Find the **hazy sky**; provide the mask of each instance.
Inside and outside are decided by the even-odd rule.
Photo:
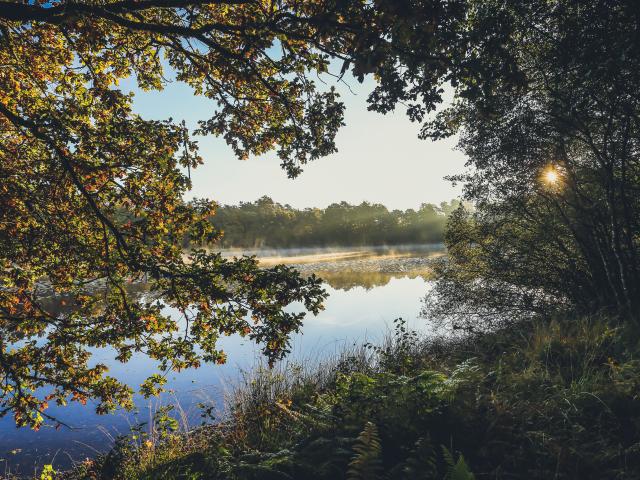
[[[372,86],[352,80],[349,84],[355,95],[342,85],[337,86],[346,105],[345,125],[337,135],[338,153],[309,163],[298,178],[290,181],[279,165],[279,159],[273,154],[240,162],[223,140],[213,137],[197,137],[205,164],[192,172],[193,187],[192,196],[209,198],[228,204],[254,200],[264,195],[296,207],[324,207],[331,203],[344,200],[354,204],[363,201],[383,203],[390,208],[415,208],[425,202],[436,203],[452,199],[460,194],[460,188],[452,185],[442,177],[463,171],[465,157],[453,148],[456,142],[452,139],[436,142],[417,139],[419,125],[411,123],[400,109],[394,114],[383,115],[366,111],[366,97]],[[163,92],[136,92],[134,104],[136,111],[146,118],[185,120],[194,127],[197,120],[208,118],[215,106],[209,99],[194,96],[189,87],[176,82],[168,84]],[[124,83],[123,90],[132,87],[132,83]]]

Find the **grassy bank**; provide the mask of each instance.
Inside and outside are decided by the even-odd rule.
[[[589,479],[640,478],[640,361],[636,332],[601,317],[573,320],[538,322],[474,338],[451,340],[425,340],[396,323],[396,330],[383,345],[358,347],[313,370],[291,364],[276,370],[257,370],[247,377],[231,399],[229,419],[220,425],[199,428],[186,434],[173,433],[168,423],[152,438],[123,439],[108,456],[78,466],[75,472],[64,474],[65,479],[363,479],[513,479]]]

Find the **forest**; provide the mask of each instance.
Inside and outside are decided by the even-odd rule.
[[[215,228],[224,232],[218,244],[223,247],[277,248],[296,247],[389,245],[443,243],[446,222],[449,215],[460,205],[460,201],[443,202],[438,206],[430,204],[422,204],[419,209],[395,210],[389,211],[384,205],[365,202],[358,205],[351,205],[345,202],[332,204],[323,209],[317,208],[295,209],[288,205],[282,205],[265,196],[253,202],[242,202],[238,205],[225,205],[218,208],[211,220]]]

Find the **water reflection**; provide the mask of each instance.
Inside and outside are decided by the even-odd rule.
[[[73,460],[94,456],[109,449],[117,435],[127,433],[132,425],[150,420],[156,407],[163,403],[178,404],[189,422],[196,425],[200,420],[198,406],[200,402],[213,403],[222,410],[224,397],[242,369],[250,369],[260,361],[259,349],[249,341],[238,336],[222,338],[220,345],[228,353],[229,362],[225,365],[208,365],[196,370],[186,370],[172,375],[167,386],[172,392],[150,402],[138,397],[136,401],[139,412],[135,414],[121,412],[106,416],[96,416],[90,405],[84,406],[74,404],[64,408],[52,408],[50,412],[74,427],[74,430],[45,428],[38,432],[16,428],[10,416],[0,420],[0,466],[0,472],[5,471],[5,464],[24,473],[33,473],[35,466],[53,462],[59,468],[67,468]],[[304,271],[318,273],[324,280],[329,295],[324,310],[316,317],[307,317],[302,332],[293,337],[290,359],[302,362],[315,362],[322,358],[354,343],[380,340],[395,318],[404,317],[413,328],[422,329],[427,327],[418,317],[422,299],[429,287],[428,258],[432,258],[432,252],[425,254],[416,255],[376,256],[373,264],[370,256],[364,256],[355,264],[353,259],[331,263],[331,268],[325,267],[328,262],[300,267]],[[110,375],[123,379],[135,389],[156,368],[155,362],[142,355],[135,356],[126,364],[117,362],[111,349],[93,350],[93,363],[103,362],[110,367]],[[70,308],[63,299],[52,298],[48,308],[63,309]],[[146,295],[145,286],[138,284],[131,287],[136,295]]]
[[[72,313],[75,307],[73,296],[54,295],[49,292],[38,297],[38,302],[44,311],[56,317],[68,315]],[[126,289],[131,298],[137,300],[150,293],[148,284],[143,282],[135,282],[127,285]],[[107,292],[103,285],[89,285],[84,293],[98,299],[106,296]],[[99,301],[94,304],[95,314],[104,311],[104,303]]]
[[[398,273],[372,272],[352,272],[348,271],[342,272],[336,272],[318,271],[317,273],[323,280],[325,284],[336,290],[350,291],[355,288],[363,288],[366,290],[370,290],[376,287],[382,287],[388,284],[392,279],[401,278],[407,278],[414,279],[419,277],[426,281],[432,276],[430,272],[406,274]]]

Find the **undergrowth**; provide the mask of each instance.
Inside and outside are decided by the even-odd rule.
[[[602,317],[534,322],[480,336],[451,339],[421,338],[398,320],[395,333],[380,345],[362,345],[314,369],[288,364],[275,369],[258,369],[246,376],[230,400],[227,420],[184,433],[158,428],[159,434],[144,441],[122,438],[109,455],[78,465],[74,471],[56,476],[68,480],[91,479],[311,479],[439,479],[460,480],[481,479],[640,479],[640,361],[635,334],[626,327]]]

